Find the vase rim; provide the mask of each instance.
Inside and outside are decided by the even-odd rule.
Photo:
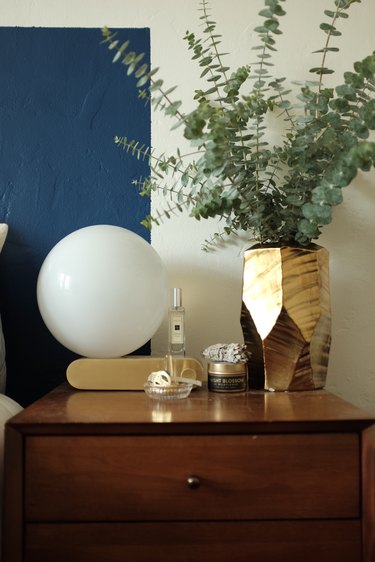
[[[271,244],[273,243],[266,244],[262,244],[258,243],[249,247],[244,251],[257,250],[255,249],[264,250],[281,249],[288,248],[305,251],[316,251],[324,248],[323,246],[312,243],[307,246],[303,246],[295,244],[285,244],[287,243],[279,244]]]

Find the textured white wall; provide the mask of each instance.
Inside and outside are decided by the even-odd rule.
[[[333,223],[326,227],[320,241],[331,253],[331,285],[333,316],[333,339],[327,388],[375,414],[375,369],[373,357],[375,333],[375,294],[374,290],[375,270],[374,252],[375,172],[359,175],[352,186],[345,190],[343,204],[335,209]],[[213,222],[196,222],[181,215],[153,231],[152,242],[168,268],[171,286],[182,286],[187,314],[187,350],[189,355],[199,357],[201,350],[209,344],[221,341],[240,341],[242,337],[239,322],[241,293],[242,251],[246,244],[243,240],[207,256],[200,249],[201,241],[213,231]],[[161,75],[169,85],[179,84],[176,96],[184,100],[186,111],[190,108],[193,89],[199,86],[198,73],[182,38],[186,30],[198,30],[198,3],[181,0],[111,0],[107,2],[94,0],[1,0],[0,25],[75,27],[100,27],[104,24],[114,27],[151,27],[153,65],[161,67]],[[327,0],[287,0],[284,8],[289,12],[282,20],[283,35],[279,39],[279,50],[275,58],[277,75],[294,79],[309,78],[308,69],[316,64],[318,58],[310,53],[323,45],[324,37],[318,28],[323,13],[332,3]],[[258,20],[257,12],[262,8],[262,0],[211,0],[212,11],[223,36],[224,50],[232,52],[227,61],[236,66],[254,61],[252,29]],[[375,49],[373,25],[375,18],[375,3],[371,0],[363,0],[351,8],[351,17],[340,24],[345,36],[338,43],[341,52],[328,62],[337,69],[336,76]],[[153,145],[161,150],[173,150],[181,141],[169,133],[168,124],[156,113],[153,118]],[[158,354],[166,351],[166,323],[153,339],[153,353]]]

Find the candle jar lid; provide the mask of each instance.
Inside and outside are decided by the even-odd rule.
[[[235,363],[223,362],[218,361],[216,362],[209,362],[207,367],[209,373],[222,374],[222,375],[235,374],[242,374],[246,372],[246,363],[244,362]]]

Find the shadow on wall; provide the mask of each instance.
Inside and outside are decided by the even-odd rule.
[[[115,134],[124,134],[150,145],[150,110],[139,100],[133,84],[123,76],[124,70],[111,64],[111,54],[100,47],[101,34],[99,29],[0,28],[0,71],[2,87],[0,93],[0,221],[9,224],[9,233],[0,259],[0,301],[7,356],[7,394],[25,406],[64,380],[66,367],[76,356],[61,346],[46,329],[38,311],[36,297],[36,281],[42,262],[53,246],[70,232],[92,224],[111,224],[125,227],[149,241],[149,233],[138,223],[149,211],[149,199],[140,197],[131,183],[133,178],[148,174],[148,164],[122,155],[112,142]],[[148,29],[130,29],[126,32],[136,52],[144,51],[149,60],[150,35]],[[149,353],[149,344],[139,352]]]

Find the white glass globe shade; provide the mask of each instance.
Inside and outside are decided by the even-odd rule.
[[[63,238],[49,253],[43,263],[37,280],[37,299],[40,312],[47,327],[56,339],[67,348],[83,356],[97,358],[121,357],[135,351],[147,342],[159,328],[167,308],[167,277],[165,268],[159,256],[149,243],[134,233],[124,228],[107,225],[96,225],[80,229]]]

